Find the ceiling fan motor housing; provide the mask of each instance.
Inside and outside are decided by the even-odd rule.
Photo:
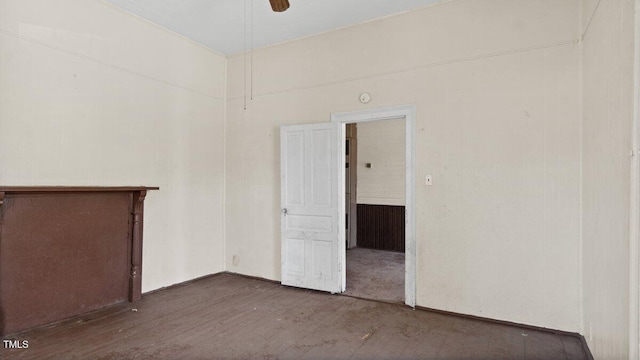
[[[288,9],[290,5],[289,4],[288,0],[269,0],[273,11],[278,12],[282,12]]]

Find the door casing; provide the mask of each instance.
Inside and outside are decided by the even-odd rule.
[[[415,196],[415,129],[416,109],[415,105],[396,106],[347,112],[331,113],[331,121],[342,124],[341,130],[337,132],[339,137],[338,142],[340,148],[336,160],[339,168],[342,173],[338,175],[339,212],[338,219],[338,224],[344,224],[346,220],[345,207],[345,178],[344,155],[346,150],[345,145],[345,124],[384,120],[405,119],[405,207],[406,211],[405,218],[405,304],[412,307],[416,307],[416,248],[415,225],[416,221]],[[346,236],[344,226],[339,226],[340,263],[342,267],[342,291],[346,290]]]

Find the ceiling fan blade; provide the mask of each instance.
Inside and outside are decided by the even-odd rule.
[[[282,12],[288,9],[290,5],[289,4],[288,0],[269,0],[273,11],[278,12]]]

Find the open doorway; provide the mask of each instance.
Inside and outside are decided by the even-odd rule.
[[[350,156],[355,152],[356,159],[349,159],[349,166],[359,163],[355,174],[350,174],[346,171],[339,177],[340,223],[344,224],[339,230],[343,252],[340,260],[343,273],[341,290],[348,294],[366,298],[395,301],[401,301],[414,308],[416,291],[415,224],[415,107],[411,105],[332,114],[332,122],[343,124],[339,140],[342,150],[338,159],[341,168],[347,170],[345,157],[347,140],[349,134]],[[383,158],[369,161],[362,158],[361,143],[363,124],[375,123],[386,124],[396,121],[403,125],[400,132],[404,138],[397,150],[402,154],[404,161],[395,162],[401,186],[395,188],[395,193],[400,193],[395,200],[403,200],[404,206],[395,204],[393,200],[380,200],[386,196],[380,196],[368,195],[369,200],[361,198],[368,192],[358,195],[358,182],[362,182],[362,169],[377,170],[382,173],[393,171],[385,167]],[[396,214],[396,228],[384,230],[379,227],[363,227],[362,222],[367,217],[379,217],[386,220],[392,220],[389,211]],[[404,255],[399,248],[384,249],[392,239],[388,239],[382,249],[371,248],[370,242],[383,241],[379,238],[389,238],[391,233],[396,234],[396,242],[404,246]],[[395,288],[387,286],[367,288],[367,284],[382,283],[381,279],[394,284]],[[374,182],[374,187],[383,188],[391,187],[386,179]],[[393,278],[379,277],[392,268],[402,270],[393,272]],[[348,191],[347,184],[355,182],[355,194],[353,194],[353,184]],[[383,155],[387,156],[384,143],[381,147]],[[366,176],[376,173],[371,170]],[[357,125],[348,129],[346,125]],[[366,278],[358,278],[362,274]],[[379,225],[384,226],[384,220]],[[369,235],[363,232],[369,230]],[[398,231],[398,227],[405,231]]]
[[[347,247],[346,256],[346,295],[392,302],[404,302],[405,292],[405,147],[405,118],[393,119],[346,124],[345,161],[345,197],[346,227],[345,231]]]

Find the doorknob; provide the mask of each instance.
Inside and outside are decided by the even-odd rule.
[[[282,208],[282,213],[285,215],[287,215],[288,211],[285,207],[283,210]]]

